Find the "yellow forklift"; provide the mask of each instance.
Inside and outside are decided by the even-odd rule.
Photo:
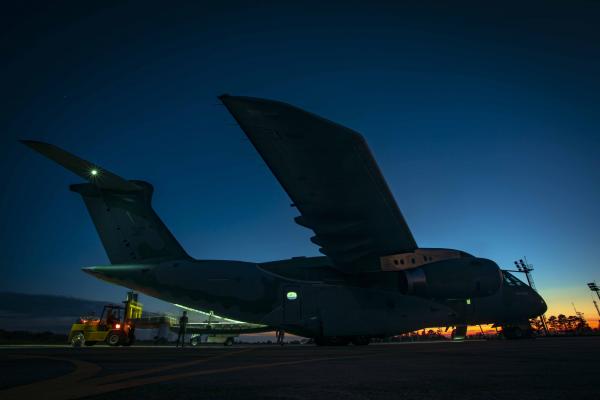
[[[131,292],[127,292],[127,300],[123,302],[124,306],[111,304],[105,305],[100,318],[92,316],[79,318],[77,322],[72,325],[70,333],[68,337],[68,341],[73,347],[92,346],[97,343],[104,342],[111,346],[119,346],[117,345],[129,346],[135,342],[135,320],[141,318],[142,312],[142,304],[138,302],[138,298],[137,293]]]

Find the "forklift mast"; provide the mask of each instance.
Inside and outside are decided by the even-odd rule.
[[[142,304],[138,302],[138,294],[132,291],[127,293],[127,300],[123,302],[125,305],[124,322],[129,322],[141,318],[142,314]]]

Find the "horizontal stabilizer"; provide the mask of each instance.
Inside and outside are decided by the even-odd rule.
[[[154,188],[150,183],[142,181],[129,181],[53,145],[37,141],[21,140],[24,144],[90,182],[70,185],[71,190],[81,195],[112,264],[125,264],[139,269],[139,264],[153,263],[169,260],[190,259],[187,254],[153,209],[151,203]],[[114,273],[121,271],[115,269]]]
[[[127,180],[86,160],[80,158],[54,145],[38,141],[26,140],[21,140],[21,142],[36,151],[98,187],[102,189],[121,191],[139,191],[143,189],[134,183]]]

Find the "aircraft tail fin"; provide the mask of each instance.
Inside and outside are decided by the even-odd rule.
[[[127,180],[111,172],[48,143],[22,140],[21,142],[88,181],[88,183],[70,185],[71,190],[81,195],[99,235],[106,252],[112,264],[133,264],[151,262],[158,262],[164,260],[190,258],[153,209],[151,203],[153,187],[149,182]]]

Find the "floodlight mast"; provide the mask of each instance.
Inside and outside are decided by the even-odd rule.
[[[600,290],[597,285],[595,281],[593,282],[587,283],[587,285],[590,289],[591,291],[595,292],[599,299],[600,301],[600,296],[599,292]]]
[[[593,282],[587,283],[587,285],[593,293],[594,291],[600,300],[600,296],[599,292],[600,290],[597,285],[595,281]],[[592,298],[593,302],[596,309],[599,317],[600,317],[600,310],[596,301],[592,296]],[[598,322],[599,330],[600,328],[600,318]]]
[[[531,272],[535,269],[533,269],[533,265],[528,263],[526,257],[522,257],[524,258],[517,261],[513,261],[518,271],[511,271],[514,272],[520,272],[525,274],[528,284],[533,290],[537,292],[533,279]],[[539,316],[545,336],[549,334],[546,322],[545,314]]]
[[[575,312],[576,316],[582,320],[584,320],[584,313],[577,310],[575,305],[574,302],[571,302],[572,305]]]
[[[516,260],[514,263],[519,271],[520,272],[524,273],[528,282],[529,286],[537,292],[537,290],[535,287],[531,273],[534,270],[532,265],[527,262],[526,257],[524,257],[525,261],[523,259],[519,259],[518,262]]]

